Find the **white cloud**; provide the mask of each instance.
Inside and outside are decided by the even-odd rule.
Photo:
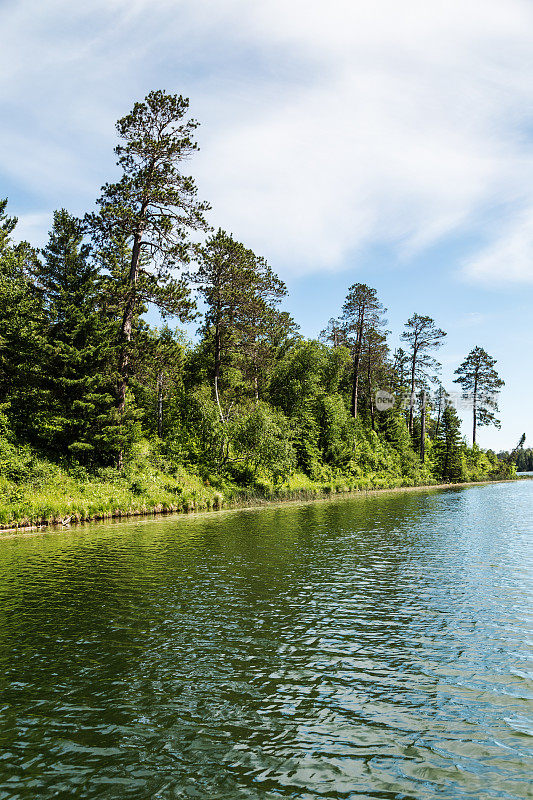
[[[455,327],[464,329],[478,327],[486,323],[490,318],[489,314],[474,311],[473,312],[469,312],[456,319],[454,323]]]
[[[520,214],[516,220],[505,228],[486,248],[467,262],[464,267],[464,275],[467,280],[483,283],[490,286],[495,286],[506,284],[533,283],[533,207]]]
[[[523,0],[403,0],[262,0],[261,4],[243,0],[93,0],[83,7],[61,0],[23,0],[1,11],[6,48],[0,56],[0,102],[11,112],[0,145],[0,170],[38,196],[44,184],[54,206],[60,193],[89,205],[112,166],[113,122],[153,85],[190,94],[192,113],[200,119],[202,151],[191,165],[203,195],[213,203],[212,223],[222,225],[269,257],[285,275],[345,267],[360,249],[375,242],[390,242],[403,259],[466,225],[483,232],[485,213],[495,196],[521,209],[533,203],[533,165],[524,145],[533,81],[533,7]],[[514,245],[523,255],[514,280],[528,280],[525,251]],[[468,265],[469,278],[485,280],[488,267]]]
[[[18,217],[16,232],[18,240],[23,241],[29,241],[30,243],[41,242],[44,240],[46,231],[50,229],[52,221],[52,215],[46,212],[36,212],[29,214],[24,214]]]

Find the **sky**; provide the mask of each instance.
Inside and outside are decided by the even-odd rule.
[[[430,316],[449,334],[440,355],[444,385],[454,390],[453,371],[476,344],[496,358],[505,386],[500,397],[502,427],[479,430],[479,445],[500,450],[514,446],[524,431],[533,445],[532,298],[533,294],[533,4],[528,0],[260,0],[87,0],[0,0],[0,197],[9,196],[9,211],[19,217],[18,236],[40,246],[45,242],[54,209],[64,207],[79,216],[92,209],[101,185],[115,176],[115,121],[155,87],[189,97],[192,115],[198,120],[200,150],[186,167],[198,183],[199,197],[212,203],[211,220],[266,258],[290,288],[286,304],[306,336],[316,336],[339,311],[349,285],[359,281],[375,287],[387,310],[393,348],[406,321],[414,312]]]

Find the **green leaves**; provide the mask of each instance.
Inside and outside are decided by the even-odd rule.
[[[489,355],[483,348],[476,346],[468,355],[455,372],[457,376],[455,382],[461,385],[464,398],[471,401],[473,412],[473,443],[475,444],[477,427],[492,425],[500,428],[500,422],[496,415],[498,411],[497,396],[499,389],[505,385],[503,380],[499,376],[495,368],[496,360]]]

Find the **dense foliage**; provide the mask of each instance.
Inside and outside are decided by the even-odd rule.
[[[181,162],[195,151],[195,121],[185,120],[189,101],[160,92],[153,92],[117,124],[119,181],[104,185],[96,210],[80,221],[63,209],[55,213],[47,247],[39,251],[26,242],[16,244],[16,219],[7,215],[7,201],[0,202],[0,449],[2,502],[0,523],[23,517],[83,516],[125,508],[183,507],[183,486],[192,487],[192,505],[215,505],[240,492],[273,497],[301,490],[333,490],[474,480],[512,474],[511,462],[466,445],[459,432],[459,419],[438,379],[439,365],[433,355],[446,336],[429,316],[412,315],[401,337],[407,348],[389,352],[384,308],[373,288],[359,283],[350,286],[338,319],[331,320],[319,340],[303,340],[293,319],[280,306],[288,290],[266,261],[225,231],[209,232],[204,216],[209,206],[196,200],[196,183],[182,173]],[[497,424],[495,391],[502,384],[487,353],[477,346],[457,371],[465,396],[473,393],[474,424]],[[151,303],[172,323],[157,329],[147,324],[145,317]],[[193,344],[174,325],[197,317],[199,335]],[[96,492],[91,512],[72,498],[89,491]],[[54,512],[45,509],[46,490],[63,499]],[[196,231],[207,233],[202,245]]]

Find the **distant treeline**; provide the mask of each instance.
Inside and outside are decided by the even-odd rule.
[[[224,230],[213,230],[206,223],[208,204],[198,200],[195,181],[182,171],[196,147],[193,134],[198,123],[188,118],[188,100],[155,90],[117,123],[119,179],[104,185],[94,211],[79,220],[63,209],[55,213],[47,245],[40,251],[27,242],[15,244],[16,219],[8,214],[7,201],[0,202],[0,460],[5,480],[24,480],[36,458],[45,458],[68,469],[103,474],[124,473],[143,441],[145,458],[171,473],[179,467],[197,475],[208,486],[227,479],[238,485],[279,484],[298,472],[317,482],[339,477],[374,484],[472,480],[509,473],[510,467],[474,445],[478,427],[498,424],[496,396],[503,383],[495,370],[495,360],[480,346],[473,347],[455,372],[461,392],[471,401],[473,448],[460,436],[460,420],[439,377],[440,366],[435,356],[447,336],[428,315],[413,313],[401,335],[402,347],[390,353],[385,309],[372,287],[357,282],[348,288],[345,302],[317,340],[305,340],[282,304],[287,288],[265,260]],[[151,305],[173,324],[154,329],[144,319]],[[196,319],[199,337],[191,344],[178,326]],[[384,407],[376,392],[388,392],[389,405]]]
[[[524,449],[520,449],[513,453],[512,454],[506,451],[501,451],[498,455],[499,460],[503,461],[511,459],[515,462],[517,471],[520,472],[533,472],[533,448],[526,448]]]

